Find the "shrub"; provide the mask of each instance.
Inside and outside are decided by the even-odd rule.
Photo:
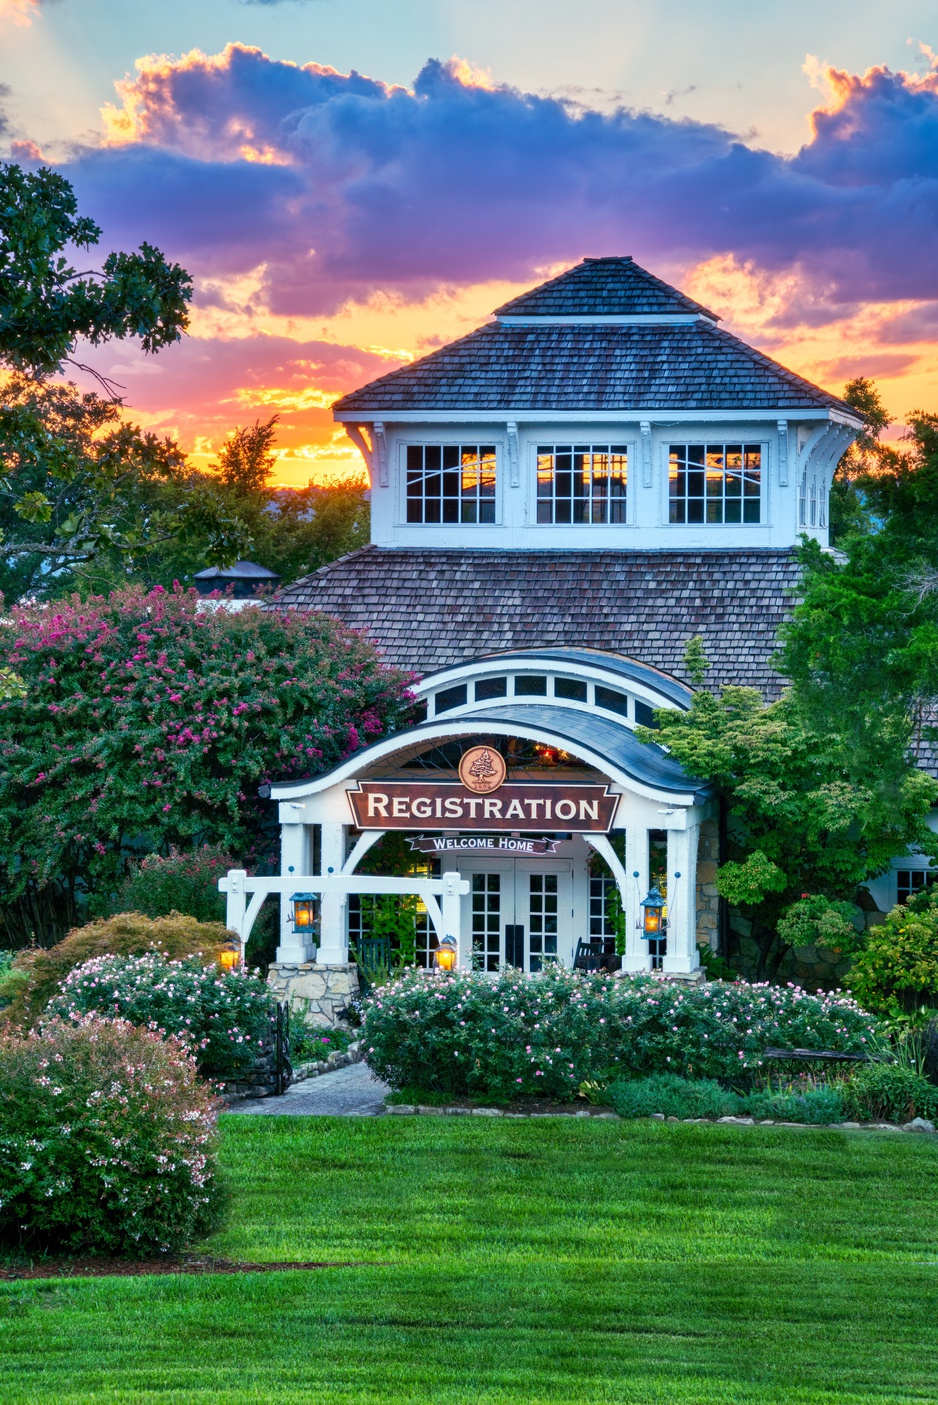
[[[25,693],[0,700],[0,871],[8,922],[23,932],[53,930],[83,892],[93,901],[116,889],[137,853],[212,842],[241,857],[245,867],[256,868],[277,853],[276,808],[258,797],[258,786],[271,777],[290,778],[323,772],[407,719],[411,702],[406,675],[382,665],[366,638],[322,614],[290,611],[201,611],[195,591],[147,591],[132,587],[101,597],[13,608],[0,623],[0,656],[23,680]]]
[[[105,956],[96,958],[72,970],[48,1008],[49,1015],[78,1019],[91,1012],[122,1018],[165,1034],[177,1036],[193,1051],[201,1075],[228,1079],[248,1071],[272,1051],[271,1022],[276,1004],[267,985],[255,975],[238,971],[224,972],[213,966],[206,967],[196,958],[169,960],[155,952],[138,957]]]
[[[225,917],[225,898],[218,888],[218,880],[230,869],[240,867],[221,846],[207,844],[191,852],[182,852],[173,846],[168,856],[153,854],[146,856],[122,884],[113,907],[115,911],[141,913],[153,918],[164,917],[174,912],[186,914],[202,922],[222,922]]]
[[[744,1098],[742,1104],[745,1114],[756,1118],[795,1122],[826,1124],[843,1120],[846,1115],[845,1099],[839,1087],[832,1085],[821,1085],[816,1087],[807,1087],[802,1090],[756,1091]]]
[[[152,919],[131,911],[95,921],[72,931],[59,943],[48,949],[30,949],[17,955],[12,969],[24,978],[4,986],[11,1000],[3,1016],[9,1025],[28,1027],[39,1017],[74,968],[99,955],[140,955],[149,951],[157,951],[171,958],[187,957],[202,953],[206,962],[213,962],[221,946],[231,935],[221,923],[200,923],[196,919],[176,913],[164,918]]]
[[[333,1052],[345,1052],[350,1044],[358,1037],[356,1032],[337,1028],[322,1029],[291,1021],[290,1032],[290,1058],[295,1067],[300,1062],[325,1060]]]
[[[624,979],[554,969],[532,979],[517,972],[503,972],[495,978],[480,974],[405,973],[381,988],[364,1005],[364,1038],[369,1064],[394,1087],[413,1086],[468,1095],[572,1097],[580,1083],[593,1077],[671,1072],[687,1076],[746,1081],[761,1068],[763,1048],[772,1044],[860,1053],[870,1038],[876,1022],[849,999],[838,994],[809,995],[795,987],[720,983],[684,988],[644,976]]]
[[[6,1242],[37,1249],[136,1255],[177,1250],[210,1226],[219,1206],[213,1144],[218,1102],[198,1079],[194,1060],[174,1041],[166,1041],[129,1023],[89,1016],[77,1023],[56,1020],[24,1037],[0,1037],[0,1236]]]
[[[737,1094],[724,1089],[714,1079],[688,1080],[672,1074],[657,1074],[646,1078],[616,1081],[607,1089],[606,1100],[621,1116],[629,1118],[648,1116],[657,1113],[681,1118],[704,1117],[719,1117],[740,1112],[741,1100]]]
[[[869,931],[865,950],[859,955],[849,976],[849,984],[855,997],[876,1013],[889,1013],[897,1007],[908,1010],[918,1005],[938,1006],[938,897],[932,889],[914,897],[906,904],[893,908],[884,922]]]
[[[905,1122],[917,1116],[930,1119],[938,1115],[938,1090],[924,1077],[911,1068],[900,1064],[870,1063],[857,1071],[845,1085],[845,1096],[852,1115],[861,1120],[883,1120]]]

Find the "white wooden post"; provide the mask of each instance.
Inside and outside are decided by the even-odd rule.
[[[471,934],[467,932],[464,938],[461,922],[461,892],[469,886],[461,882],[459,873],[455,870],[442,874],[443,889],[441,903],[443,923],[443,935],[451,937],[455,940],[457,953],[457,968],[461,970],[470,970],[472,965]]]
[[[637,972],[651,970],[651,959],[648,940],[644,937],[644,911],[641,906],[641,901],[648,893],[650,882],[650,858],[648,830],[644,826],[636,827],[629,826],[626,836],[626,867],[628,878],[627,901],[625,905],[626,927],[626,952],[623,964],[623,971]]]
[[[276,959],[278,963],[298,964],[311,961],[313,957],[313,934],[293,931],[291,892],[299,890],[300,884],[292,888],[283,888],[280,899],[280,942],[277,948]],[[298,823],[284,823],[281,828],[281,875],[286,878],[304,873],[308,866],[306,854],[306,827]]]
[[[347,892],[323,892],[320,908],[320,927],[317,963],[332,965],[348,963]],[[321,851],[321,866],[323,875],[340,874],[345,864],[346,826],[335,823],[323,823],[321,827],[322,834]]]
[[[699,967],[700,961],[696,943],[696,876],[699,824],[691,824],[682,830],[667,830],[667,868],[668,923],[666,953],[661,968],[667,974],[690,974]]]
[[[237,933],[242,942],[242,958],[245,942],[245,923],[246,901],[245,882],[247,875],[246,870],[230,870],[227,876],[226,903],[226,925],[228,929]]]

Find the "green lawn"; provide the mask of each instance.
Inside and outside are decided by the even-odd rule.
[[[228,1118],[224,1119],[224,1163],[235,1192],[230,1222],[210,1246],[225,1257],[259,1260],[354,1260],[360,1267],[265,1275],[55,1281],[0,1286],[0,1374],[3,1401],[371,1402],[652,1402],[664,1404],[938,1401],[938,1150],[933,1139],[890,1134],[574,1120]]]

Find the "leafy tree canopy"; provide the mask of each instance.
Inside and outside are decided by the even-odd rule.
[[[77,271],[63,254],[67,247],[86,251],[98,244],[102,231],[91,219],[78,215],[74,190],[64,177],[46,168],[32,174],[13,164],[0,163],[0,363],[35,378],[58,373],[72,357],[80,338],[96,346],[113,338],[138,340],[145,352],[156,352],[179,339],[188,322],[187,305],[193,293],[190,277],[178,264],[169,264],[158,250],[145,242],[135,254],[111,252],[97,269]]]
[[[870,768],[833,732],[823,735],[808,726],[792,693],[768,707],[757,690],[730,686],[718,697],[706,691],[696,691],[689,711],[657,710],[658,729],[637,728],[641,740],[660,742],[692,774],[709,782],[728,811],[729,855],[717,874],[718,891],[751,920],[759,954],[759,977],[775,974],[790,940],[803,938],[808,920],[815,923],[815,940],[827,934],[844,940],[843,909],[829,906],[853,899],[857,887],[913,844],[938,854],[938,842],[925,823],[931,806],[938,802],[938,785],[905,759],[905,733],[880,738],[881,766]],[[821,898],[820,906],[791,910],[809,896]],[[783,931],[779,941],[779,922],[787,915],[792,919]]]

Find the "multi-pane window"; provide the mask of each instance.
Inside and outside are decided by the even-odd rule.
[[[530,926],[529,941],[529,970],[533,973],[541,971],[546,963],[556,961],[558,933],[558,876],[554,874],[530,874],[529,879]]]
[[[495,520],[496,451],[493,445],[408,445],[406,452],[407,523],[493,524]]]
[[[935,883],[938,878],[938,872],[926,870],[897,870],[897,900],[898,904],[904,904],[910,896]]]
[[[497,971],[500,965],[501,945],[501,894],[500,873],[476,873],[471,876],[471,927],[474,970]]]
[[[537,451],[537,523],[542,524],[621,524],[626,522],[628,453],[626,445],[539,445]]]
[[[674,523],[758,523],[760,519],[761,489],[761,446],[757,444],[671,444],[669,456],[669,522]]]

